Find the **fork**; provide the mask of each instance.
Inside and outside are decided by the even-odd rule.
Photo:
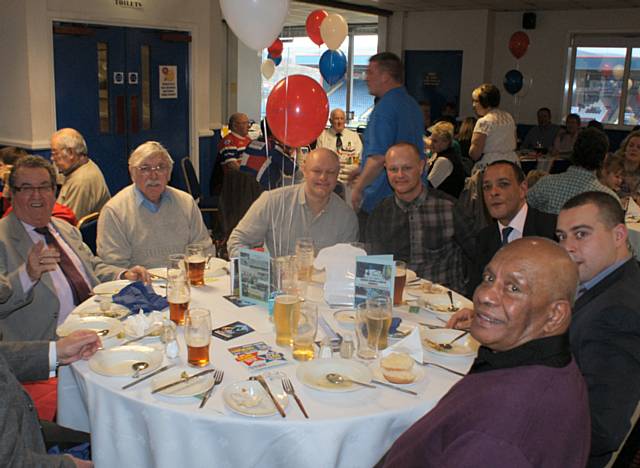
[[[215,386],[221,383],[223,379],[224,375],[224,371],[220,370],[215,370],[214,374],[213,375],[214,379],[214,383],[211,386],[206,392],[199,406],[199,408],[203,408],[207,402],[210,397]]]
[[[293,396],[302,412],[307,420],[309,417],[301,401],[295,392],[292,384],[288,377],[282,377],[281,382],[282,382],[282,386],[285,392],[290,395]]]

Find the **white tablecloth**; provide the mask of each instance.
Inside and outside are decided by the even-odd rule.
[[[297,364],[286,350],[290,364],[273,368],[289,375],[310,416],[309,420],[304,419],[294,400],[290,397],[286,420],[277,415],[264,418],[251,418],[235,414],[224,405],[222,395],[223,385],[249,378],[251,373],[234,360],[227,347],[263,340],[275,348],[273,328],[265,309],[255,306],[237,308],[221,296],[228,293],[228,278],[222,278],[201,288],[192,288],[192,306],[206,307],[212,311],[214,328],[239,320],[251,325],[256,331],[227,342],[212,337],[212,364],[225,371],[224,383],[217,387],[205,409],[198,409],[199,400],[192,398],[180,399],[150,394],[150,380],[127,390],[120,389],[130,378],[105,377],[90,371],[86,361],[61,368],[59,378],[58,421],[63,425],[92,433],[93,458],[97,467],[251,467],[255,466],[328,467],[369,467],[374,465],[401,433],[432,408],[460,377],[434,367],[425,367],[426,379],[412,386],[420,395],[416,397],[385,388],[365,389],[347,393],[325,393],[306,387],[295,376]],[[429,356],[430,360],[463,371],[469,368],[472,360]],[[425,311],[418,316],[399,311],[407,323],[410,318],[439,323]],[[328,308],[320,308],[334,328],[341,331]],[[179,366],[186,367],[186,350],[180,333],[181,356]]]

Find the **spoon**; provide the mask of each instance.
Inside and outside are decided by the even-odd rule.
[[[373,385],[354,380],[336,373],[330,373],[326,375],[327,380],[334,384],[341,384],[347,382],[354,383],[366,387],[373,388],[377,388]]]
[[[131,378],[135,379],[139,377],[141,371],[149,367],[149,363],[141,361],[142,362],[136,362],[131,366],[134,371],[135,371]]]
[[[453,298],[453,294],[451,290],[448,290],[447,293],[448,296],[451,304],[448,309],[453,312],[457,311],[459,308],[456,306],[455,306]]]
[[[432,346],[440,350],[450,350],[453,348],[453,344],[465,336],[469,333],[469,331],[465,331],[450,341],[446,343],[440,343],[432,342],[431,340],[427,340]]]
[[[97,336],[101,337],[104,336],[108,335],[108,334],[110,330],[108,329],[101,329],[103,330],[96,331]]]

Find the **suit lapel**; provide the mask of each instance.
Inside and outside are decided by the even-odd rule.
[[[632,258],[626,262],[617,269],[603,279],[577,299],[575,303],[574,310],[576,313],[597,297],[604,291],[608,289],[611,285],[617,282],[620,278],[625,276],[628,269],[634,266],[629,262],[636,262],[635,258]]]

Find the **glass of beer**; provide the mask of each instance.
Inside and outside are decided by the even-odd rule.
[[[314,258],[314,247],[312,238],[300,238],[296,240],[296,259],[298,280],[305,282],[311,281]]]
[[[185,314],[189,307],[190,297],[190,287],[186,276],[181,278],[177,277],[173,277],[167,281],[167,300],[169,304],[170,315],[170,319],[178,325],[184,325],[185,321]]]
[[[183,254],[173,254],[168,257],[167,274],[167,281],[170,282],[175,279],[180,280],[186,280],[188,276],[187,275],[187,271],[186,256]]]
[[[299,312],[297,320],[291,320],[291,332],[293,344],[293,358],[300,361],[306,361],[314,359],[314,340],[316,335],[318,322],[317,305],[309,302],[301,302],[299,306]]]
[[[367,338],[368,344],[370,348],[375,349],[377,354],[381,350],[387,348],[388,344],[387,340],[392,318],[392,307],[390,298],[386,297],[376,297],[367,299],[366,304],[367,313],[366,314]]]
[[[274,314],[274,319],[276,335],[276,344],[280,346],[292,346],[293,341],[291,331],[291,324],[298,321],[300,301],[298,295],[287,294],[283,294],[275,297]]]
[[[205,284],[204,280],[204,276],[207,260],[207,256],[205,250],[205,246],[201,244],[189,244],[187,247],[187,251],[186,258],[189,278],[191,286],[201,286]]]
[[[396,261],[395,264],[396,270],[395,274],[394,289],[394,298],[393,305],[402,305],[403,301],[403,293],[406,282],[406,276],[407,272],[406,263],[403,261]]]
[[[210,314],[209,310],[201,308],[192,308],[187,311],[185,322],[185,339],[187,346],[189,364],[196,367],[203,367],[208,365],[210,361],[209,356],[209,351],[212,331]]]

